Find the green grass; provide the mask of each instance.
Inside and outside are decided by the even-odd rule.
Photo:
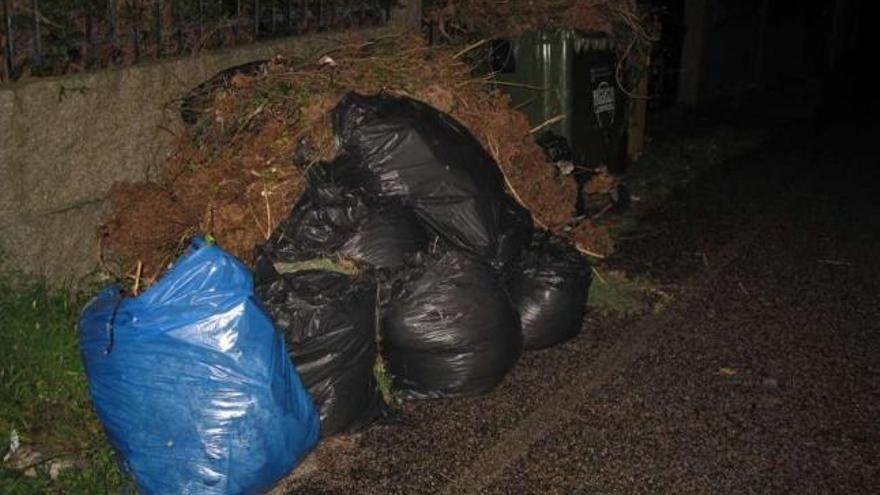
[[[400,399],[395,393],[393,387],[393,380],[391,375],[382,356],[382,338],[381,340],[382,327],[381,290],[381,285],[377,285],[375,311],[375,316],[374,327],[378,352],[373,368],[373,373],[376,380],[379,392],[384,402],[393,410],[399,409],[401,405]]]
[[[643,156],[629,168],[624,182],[633,196],[632,207],[623,213],[602,218],[599,222],[610,229],[616,239],[652,235],[652,226],[642,220],[643,215],[660,207],[676,192],[685,189],[702,175],[735,157],[744,155],[757,148],[768,139],[771,131],[722,127],[705,134],[693,136],[670,135],[651,143]],[[590,290],[589,305],[600,312],[633,315],[662,310],[668,300],[669,295],[656,288],[650,280],[630,277],[623,273],[605,269],[601,264],[597,268],[600,276],[594,276]]]
[[[401,402],[399,397],[395,394],[393,386],[393,380],[386,366],[385,361],[380,354],[378,354],[373,369],[373,374],[376,379],[379,392],[383,400],[392,410],[399,409]]]
[[[646,152],[627,172],[626,183],[633,195],[639,198],[639,202],[649,207],[660,204],[674,192],[692,182],[703,172],[719,165],[725,161],[753,150],[762,144],[768,136],[767,132],[726,128],[721,128],[707,135],[692,137],[682,137],[668,138],[651,143]]]
[[[600,312],[627,316],[645,313],[651,309],[651,304],[649,294],[649,284],[630,279],[620,272],[600,270],[601,280],[595,273],[589,290],[588,303],[591,308]]]
[[[352,262],[339,258],[333,258],[325,257],[293,262],[276,262],[274,266],[278,273],[283,274],[309,270],[317,270],[337,272],[351,276],[356,276],[361,273]]]
[[[84,300],[51,291],[38,284],[14,284],[7,280],[0,280],[0,399],[0,458],[7,453],[12,429],[16,430],[23,445],[28,445],[41,453],[43,462],[35,466],[37,477],[28,477],[4,465],[0,467],[0,492],[4,495],[38,493],[116,493],[129,484],[117,468],[112,451],[92,407],[78,346],[77,322]],[[46,473],[51,459],[70,459],[77,463],[77,467],[65,471],[54,481]]]

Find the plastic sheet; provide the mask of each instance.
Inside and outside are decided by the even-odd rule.
[[[353,158],[344,165],[359,170],[349,174],[371,197],[395,197],[403,199],[423,222],[446,240],[462,249],[481,256],[495,266],[503,265],[517,249],[501,249],[499,238],[522,239],[529,237],[506,232],[515,228],[531,230],[531,216],[504,192],[504,180],[498,166],[467,129],[447,115],[425,104],[412,99],[379,94],[369,97],[349,92],[333,111],[334,130],[346,153]]]
[[[394,380],[394,389],[404,398],[452,397],[476,395],[491,391],[515,364],[522,350],[521,336],[517,318],[490,267],[473,255],[454,250],[424,254],[413,267],[406,269],[395,283],[395,292],[384,311],[382,334],[383,352]]]
[[[322,424],[322,435],[327,436],[360,429],[368,425],[382,413],[382,403],[373,371],[378,355],[376,339],[376,285],[365,281],[355,281],[340,273],[310,270],[290,274],[260,275],[267,282],[259,284],[257,291],[284,337],[298,372],[319,410]]]
[[[525,349],[538,349],[553,346],[577,335],[583,324],[591,279],[591,273],[588,261],[562,239],[547,233],[539,233],[518,260],[512,263],[504,274],[505,284],[515,308],[520,317]]]
[[[199,239],[158,282],[137,298],[123,298],[116,287],[107,288],[86,307],[81,318],[81,348],[95,408],[124,467],[132,472],[140,489],[146,493],[238,494],[263,492],[288,473],[317,442],[320,427],[316,410],[289,360],[282,338],[253,296],[252,275],[236,258]]]
[[[512,199],[505,195],[499,200],[500,220],[500,230],[496,244],[496,255],[490,262],[495,269],[502,270],[509,263],[517,258],[522,250],[529,242],[535,232],[531,214]]]

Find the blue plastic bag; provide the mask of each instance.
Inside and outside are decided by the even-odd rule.
[[[158,282],[137,298],[122,298],[118,286],[106,289],[85,308],[81,320],[81,348],[95,408],[125,469],[131,471],[141,491],[158,494],[221,494],[262,493],[288,473],[317,442],[320,422],[311,399],[292,366],[281,337],[254,296],[252,276],[243,264],[217,247],[196,238],[189,251]]]

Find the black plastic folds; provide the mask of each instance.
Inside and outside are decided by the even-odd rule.
[[[320,414],[322,437],[357,430],[368,425],[383,412],[383,404],[373,372],[378,354],[375,329],[376,319],[376,287],[373,283],[353,280],[341,273],[311,270],[288,274],[269,276],[262,273],[256,291],[269,311],[278,329],[283,333],[292,360],[305,386],[311,395]]]
[[[219,72],[206,81],[193,88],[182,97],[180,105],[180,115],[184,123],[192,125],[213,106],[214,93],[218,90],[231,88],[233,78],[237,75],[255,75],[261,71],[267,60],[259,60],[228,68]]]
[[[344,163],[350,168],[344,176],[361,187],[373,198],[399,197],[428,226],[447,241],[460,248],[480,256],[495,267],[499,267],[514,257],[531,235],[532,226],[530,214],[505,193],[503,177],[496,163],[467,129],[447,115],[421,102],[408,98],[379,94],[371,97],[349,92],[332,112],[334,131],[341,142],[344,153],[357,158]]]
[[[337,168],[345,168],[337,163],[345,162],[350,157],[342,156],[332,163],[317,167],[310,177],[308,188],[293,209],[289,217],[280,224],[272,236],[262,248],[262,252],[276,260],[291,261],[300,261],[338,254],[347,259],[378,269],[397,268],[403,265],[403,260],[425,247],[427,243],[426,234],[418,219],[396,199],[368,202],[360,190],[340,184],[332,177]]]
[[[574,337],[578,334],[583,324],[591,279],[590,264],[580,253],[561,238],[543,232],[537,234],[519,258],[509,266],[504,275],[504,285],[520,318],[524,347],[528,349],[539,349],[549,347]]]
[[[548,162],[573,161],[573,156],[572,151],[567,139],[549,130],[540,135],[536,141],[543,151]]]
[[[403,398],[424,398],[470,396],[489,392],[500,382],[517,361],[522,349],[522,339],[516,315],[498,283],[491,267],[471,254],[451,249],[444,252],[424,253],[415,259],[412,267],[405,269],[395,284],[394,293],[383,311],[382,326],[382,349],[394,382],[395,391]]]

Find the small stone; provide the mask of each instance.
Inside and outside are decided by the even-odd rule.
[[[63,471],[67,470],[72,469],[75,465],[74,461],[70,459],[57,459],[50,461],[48,465],[49,475],[52,480],[55,480]]]
[[[32,467],[40,462],[43,456],[39,451],[30,446],[24,445],[17,449],[13,455],[6,460],[6,465],[15,470],[24,470],[24,475],[32,477],[36,476],[36,470]]]
[[[18,433],[16,429],[12,429],[10,435],[10,439],[9,444],[8,451],[4,457],[3,460],[4,463],[8,461],[16,452],[21,446],[20,442],[20,438]]]
[[[737,374],[737,373],[736,369],[728,367],[723,367],[718,369],[717,373],[719,376],[726,377],[731,377]]]

